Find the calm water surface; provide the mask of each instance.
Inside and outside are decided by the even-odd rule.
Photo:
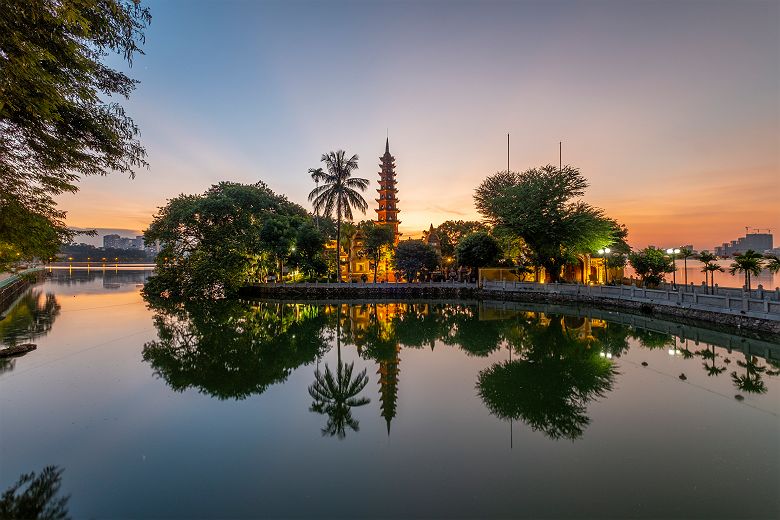
[[[14,484],[21,474],[55,465],[62,469],[62,493],[71,495],[67,506],[72,517],[194,518],[213,517],[680,517],[772,518],[780,516],[780,386],[777,374],[780,344],[645,318],[578,308],[423,302],[402,303],[280,304],[269,302],[225,302],[192,308],[144,300],[139,291],[149,271],[55,271],[51,280],[32,289],[0,324],[0,339],[6,345],[33,340],[38,350],[0,365],[0,491]]]

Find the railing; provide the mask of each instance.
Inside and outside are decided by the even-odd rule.
[[[286,288],[348,288],[352,287],[357,288],[379,288],[383,289],[392,288],[417,288],[422,287],[449,288],[476,288],[476,283],[451,281],[443,281],[439,282],[367,282],[307,282],[275,283],[271,282],[265,283],[260,282],[253,284],[254,286],[271,288],[275,287]]]
[[[547,284],[528,282],[506,282],[484,281],[482,287],[486,290],[513,293],[531,292],[555,295],[580,295],[584,297],[623,300],[669,306],[747,316],[780,321],[780,301],[776,291],[756,291],[736,293],[730,290],[723,294],[709,294],[694,291],[690,292],[668,289],[649,289],[632,286],[617,285],[617,286],[566,284],[555,283]]]
[[[2,289],[13,284],[25,275],[35,273],[43,270],[43,267],[34,267],[17,272],[6,278],[0,280],[0,289]]]

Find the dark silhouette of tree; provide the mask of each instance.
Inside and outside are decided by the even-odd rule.
[[[347,427],[354,431],[359,431],[359,423],[352,415],[352,408],[362,406],[371,402],[368,398],[358,396],[368,383],[365,369],[357,374],[353,380],[354,363],[344,364],[341,359],[341,305],[338,305],[336,318],[337,368],[335,377],[326,363],[324,375],[317,367],[315,371],[315,382],[309,387],[308,391],[313,400],[310,411],[329,416],[326,425],[322,430],[323,435],[334,436],[344,440]]]
[[[707,348],[695,352],[695,354],[701,356],[705,360],[703,366],[705,370],[710,377],[719,375],[725,371],[727,367],[723,366],[719,367],[716,363],[717,354],[714,345],[708,345]],[[711,362],[708,365],[707,361]]]
[[[745,373],[740,375],[735,370],[731,374],[732,380],[737,388],[743,391],[750,393],[762,394],[767,392],[767,387],[762,376],[766,369],[766,366],[760,365],[756,356],[746,354],[744,361],[738,360],[737,365],[745,369]]]
[[[339,359],[335,376],[326,363],[324,374],[318,368],[315,372],[315,382],[309,387],[308,391],[313,400],[310,411],[328,416],[327,424],[322,430],[322,435],[335,436],[341,439],[345,438],[347,428],[359,432],[359,423],[352,415],[352,408],[362,406],[371,402],[367,397],[358,397],[369,381],[365,369],[353,377],[354,363],[344,364]]]
[[[734,260],[729,269],[730,274],[734,275],[739,272],[744,273],[745,279],[745,286],[749,292],[751,289],[751,280],[752,276],[758,276],[761,272],[763,268],[763,259],[762,255],[752,250],[749,250],[743,253],[734,255]]]
[[[46,520],[63,520],[69,518],[67,507],[70,496],[58,496],[61,486],[62,469],[55,466],[47,466],[37,476],[35,472],[22,475],[16,483],[5,491],[0,498],[0,518],[5,519]]]
[[[325,163],[326,171],[315,169],[309,171],[313,180],[321,184],[311,191],[308,197],[318,215],[329,216],[335,213],[337,222],[336,245],[337,278],[340,282],[340,272],[338,267],[339,249],[341,242],[341,226],[343,218],[352,221],[353,217],[352,208],[354,207],[364,213],[369,206],[359,192],[365,191],[369,184],[367,179],[352,177],[353,173],[358,167],[358,155],[347,158],[343,149],[336,152],[331,152],[322,155],[321,161]]]

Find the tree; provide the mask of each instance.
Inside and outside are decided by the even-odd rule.
[[[488,178],[477,188],[474,198],[478,211],[494,226],[506,230],[524,241],[536,266],[544,267],[551,281],[559,281],[564,264],[575,261],[577,254],[590,253],[616,242],[620,227],[617,222],[606,217],[601,209],[593,207],[584,202],[573,200],[583,196],[588,184],[578,169],[567,166],[562,169],[551,165],[520,172],[501,171]]]
[[[57,520],[69,519],[67,506],[70,496],[58,496],[61,486],[61,476],[63,470],[55,466],[47,466],[37,476],[34,472],[23,474],[15,484],[3,492],[0,498],[0,518],[15,519]]]
[[[734,261],[731,265],[729,270],[730,274],[734,275],[738,272],[744,273],[745,277],[745,286],[749,292],[751,289],[751,275],[758,276],[763,268],[762,255],[752,250],[747,250],[746,252],[734,255]]]
[[[289,257],[292,252],[297,231],[288,218],[277,216],[272,216],[264,221],[259,236],[262,248],[270,253],[275,257],[279,275],[276,282],[283,280],[284,270],[284,261]]]
[[[439,257],[435,250],[430,246],[419,240],[407,240],[399,243],[396,249],[394,257],[394,265],[396,269],[402,271],[407,281],[412,281],[417,279],[420,272],[426,270],[430,271],[435,270],[439,263]]]
[[[767,261],[765,268],[773,274],[777,274],[780,270],[780,258],[776,255],[769,254],[765,257]]]
[[[370,264],[373,271],[373,282],[376,283],[378,266],[381,258],[382,251],[389,247],[394,243],[395,237],[394,231],[392,227],[385,225],[378,225],[371,221],[367,221],[361,225],[361,229],[364,236],[362,254],[369,258]]]
[[[448,220],[433,229],[440,238],[440,246],[443,257],[455,255],[455,249],[462,238],[470,234],[478,232],[487,232],[490,228],[486,224],[476,221]],[[427,231],[422,234],[427,237]]]
[[[256,276],[256,265],[264,263],[268,251],[267,242],[263,242],[261,233],[266,220],[288,218],[290,225],[298,226],[310,219],[308,213],[301,207],[274,193],[262,182],[251,185],[223,182],[213,186],[202,195],[182,195],[170,200],[166,206],[161,208],[144,234],[145,243],[159,242],[161,247],[154,276],[147,281],[147,289],[158,294],[164,292],[184,298],[217,298],[234,293],[244,284]]]
[[[75,234],[58,218],[52,217],[40,212],[31,211],[22,204],[16,198],[4,193],[0,193],[0,270],[4,270],[11,264],[20,260],[30,260],[36,257],[43,259],[49,259],[55,255],[62,244],[71,240]]]
[[[323,255],[324,251],[325,241],[324,235],[315,226],[306,221],[298,230],[295,240],[295,251],[291,258],[300,266],[302,272],[307,273],[310,278],[319,276],[325,273],[327,266]]]
[[[456,254],[459,265],[477,268],[493,265],[497,262],[501,255],[501,249],[497,240],[492,236],[485,232],[476,232],[462,238],[458,244],[456,250]]]
[[[311,177],[317,182],[323,182],[309,193],[308,200],[313,202],[314,210],[318,215],[329,216],[335,213],[337,222],[336,245],[336,262],[338,271],[339,248],[341,243],[341,223],[343,218],[353,220],[352,208],[355,207],[365,214],[368,204],[358,191],[365,191],[369,183],[367,179],[352,177],[353,171],[358,169],[358,156],[354,155],[347,159],[343,150],[322,155],[321,161],[325,163],[327,172],[320,169],[310,170]],[[340,272],[337,272],[337,280],[341,281]]]
[[[30,246],[25,238],[34,237],[44,229],[48,240],[69,241],[73,235],[63,224],[65,213],[57,209],[54,196],[78,190],[76,183],[83,176],[120,172],[133,176],[135,168],[146,165],[144,149],[138,139],[138,128],[119,103],[104,101],[119,96],[128,98],[138,82],[119,71],[111,68],[100,60],[112,53],[119,54],[130,66],[144,41],[144,31],[152,19],[149,10],[138,2],[119,0],[5,0],[0,11],[0,221],[12,220],[5,212],[27,214],[26,218],[15,220],[16,234],[11,235],[7,226],[0,224],[0,242],[15,244],[22,256],[40,256],[34,244]]]
[[[670,273],[674,271],[674,266],[670,258],[666,256],[663,250],[651,246],[637,252],[633,252],[629,254],[629,262],[637,274],[641,277],[643,285],[650,287],[656,287],[664,280],[665,274]]]
[[[714,272],[722,272],[725,270],[716,263],[717,257],[713,254],[705,250],[698,255],[698,260],[704,264],[701,271],[705,274],[705,286],[710,285],[714,294]],[[711,280],[711,284],[709,284],[708,275]]]
[[[688,283],[687,270],[687,258],[694,256],[693,250],[685,247],[680,248],[680,253],[676,256],[678,256],[684,260],[684,283],[687,288]]]

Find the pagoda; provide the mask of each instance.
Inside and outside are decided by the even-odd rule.
[[[376,224],[392,226],[395,234],[395,244],[397,245],[399,240],[400,234],[398,230],[399,222],[397,216],[399,211],[398,208],[397,190],[396,186],[395,161],[389,150],[389,138],[386,139],[386,147],[384,155],[380,157],[379,187],[377,190],[380,198],[376,199],[378,204]]]

